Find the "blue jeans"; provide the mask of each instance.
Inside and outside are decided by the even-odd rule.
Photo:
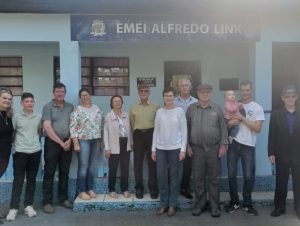
[[[177,199],[179,188],[179,153],[180,149],[172,150],[163,150],[157,149],[157,161],[156,165],[157,167],[158,185],[160,197],[161,205],[163,207],[176,207],[177,203]]]
[[[237,167],[239,159],[241,159],[243,174],[244,181],[243,186],[243,205],[252,205],[251,194],[254,186],[255,178],[255,147],[244,145],[239,143],[234,140],[229,146],[227,155],[228,177],[229,185],[229,189],[231,200],[233,203],[239,202],[238,192],[237,179]]]
[[[98,157],[100,150],[100,139],[92,139],[90,140],[79,140],[80,148],[80,152],[77,154],[78,158],[78,162],[77,183],[77,193],[88,191],[93,189],[94,181],[94,177],[95,173],[96,165],[98,161]]]

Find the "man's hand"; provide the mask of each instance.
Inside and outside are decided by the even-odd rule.
[[[188,145],[187,150],[187,154],[190,158],[191,157],[193,156],[193,152],[191,147],[192,146]]]
[[[63,145],[64,152],[65,151],[69,151],[71,147],[71,139],[69,139],[65,141]]]

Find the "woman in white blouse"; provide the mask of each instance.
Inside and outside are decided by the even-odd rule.
[[[70,119],[70,131],[74,146],[74,151],[77,151],[78,161],[77,184],[77,193],[79,198],[84,200],[88,200],[97,196],[93,189],[94,181],[94,176],[100,150],[100,145],[102,116],[102,112],[99,107],[91,103],[91,97],[90,92],[87,88],[82,88],[79,92],[79,96],[81,101],[81,105],[77,106],[72,113]]]
[[[129,163],[130,157],[130,151],[132,147],[132,137],[128,113],[122,110],[123,98],[119,95],[115,95],[111,97],[110,104],[112,110],[107,114],[105,118],[104,131],[104,136],[105,154],[108,159],[109,157],[109,183],[108,181],[109,196],[112,198],[117,198],[118,196],[115,189],[117,170],[120,161],[121,172],[121,176],[120,181],[121,191],[126,199],[131,196],[128,190]]]
[[[187,138],[187,127],[185,114],[182,108],[177,107],[174,103],[175,93],[174,88],[165,88],[163,92],[164,106],[157,111],[155,119],[155,123],[152,147],[152,159],[157,162],[157,174],[159,189],[161,207],[157,210],[157,215],[161,215],[167,212],[168,216],[174,216],[176,211],[179,177],[179,162],[185,158]]]

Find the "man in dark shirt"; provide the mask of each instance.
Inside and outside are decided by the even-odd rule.
[[[296,90],[294,85],[288,85],[283,88],[281,99],[285,105],[283,107],[273,111],[271,115],[269,127],[268,154],[270,160],[272,164],[276,164],[276,184],[274,201],[275,205],[275,209],[271,212],[271,216],[277,217],[285,213],[285,205],[287,194],[287,186],[290,173],[291,173],[293,182],[294,206],[299,219],[300,219],[300,153],[299,149],[300,143],[299,136],[300,138],[300,110],[296,107],[297,95]]]
[[[212,90],[212,86],[208,84],[202,84],[198,86],[197,91],[199,102],[192,104],[188,109],[186,114],[188,129],[188,141],[189,145],[188,150],[188,154],[193,157],[192,164],[194,180],[195,180],[195,207],[191,214],[195,216],[199,216],[205,207],[207,200],[206,183],[208,187],[209,201],[211,208],[211,217],[219,217],[221,213],[219,207],[219,181],[221,170],[221,165],[220,158],[226,153],[228,140],[227,128],[222,110],[219,105],[216,104],[211,101]]]

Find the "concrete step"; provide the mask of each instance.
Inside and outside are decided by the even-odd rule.
[[[117,199],[110,198],[108,194],[98,194],[96,198],[89,200],[82,200],[77,197],[74,202],[73,211],[78,212],[82,212],[99,210],[110,211],[118,211],[123,210],[127,211],[146,210],[150,210],[157,209],[160,205],[160,199],[151,199],[149,193],[145,193],[143,199],[137,199],[133,193],[130,198],[125,198],[121,193]],[[273,203],[274,192],[253,192],[252,197],[254,205],[272,205]],[[180,195],[178,197],[178,209],[187,209],[193,207],[193,200],[189,200]],[[220,198],[221,206],[228,202],[229,198],[229,192],[220,192]],[[293,198],[293,192],[289,190],[288,194],[287,201],[291,202]],[[241,193],[239,197],[242,197]]]

